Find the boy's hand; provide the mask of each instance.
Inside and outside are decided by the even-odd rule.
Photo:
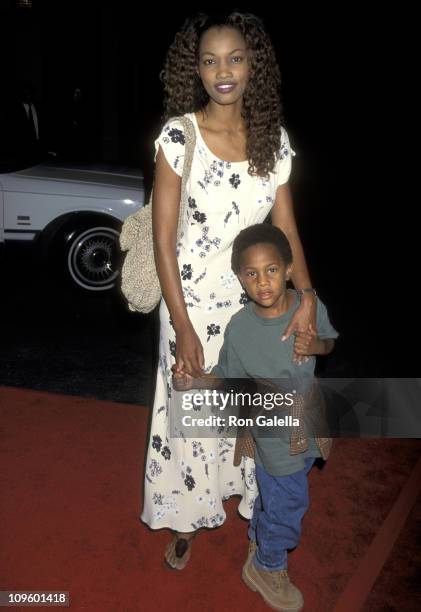
[[[311,324],[310,324],[307,331],[295,331],[295,337],[294,350],[298,355],[307,356],[311,356],[319,353],[323,351],[322,345],[322,341],[318,338],[317,333]]]
[[[188,390],[192,388],[193,381],[193,377],[186,373],[178,369],[176,363],[171,367],[173,374],[172,380],[173,388],[178,391],[183,391]]]

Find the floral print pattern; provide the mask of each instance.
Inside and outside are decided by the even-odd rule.
[[[187,187],[186,216],[176,248],[176,252],[183,294],[190,319],[203,347],[206,373],[217,363],[226,325],[230,319],[248,300],[230,266],[232,242],[240,230],[254,223],[263,222],[275,201],[277,185],[288,180],[291,157],[287,134],[283,131],[275,172],[267,179],[248,175],[248,162],[226,162],[213,156],[202,139],[193,115],[186,115],[193,120],[196,131],[196,144],[192,168]],[[223,501],[232,495],[242,496],[238,511],[247,518],[251,517],[256,491],[254,461],[247,456],[237,468],[233,464],[235,441],[223,428],[209,429],[206,436],[192,435],[186,429],[172,428],[171,418],[180,408],[180,394],[172,389],[172,367],[176,353],[176,335],[166,304],[162,301],[160,307],[160,321],[161,325],[158,367],[150,437],[145,473],[145,492],[142,518],[150,527],[157,529],[165,527],[186,533],[203,527],[218,528],[226,518]],[[185,137],[181,123],[174,119],[167,122],[155,144],[156,152],[160,145],[168,162],[178,175],[182,176],[185,148]],[[202,416],[200,403],[193,402],[190,415]]]
[[[206,215],[205,214],[198,211],[195,211],[193,215],[193,219],[199,223],[204,223],[207,219]]]
[[[243,291],[241,294],[239,299],[239,303],[243,305],[247,303],[249,300],[248,296],[247,296],[246,292]]]
[[[185,144],[185,137],[183,131],[178,129],[173,128],[168,131],[168,135],[170,136],[172,142],[177,143],[179,143],[184,146]]]
[[[192,268],[191,264],[184,264],[182,269],[180,272],[180,273],[182,280],[192,279]]]
[[[171,340],[169,342],[170,355],[171,354],[173,358],[174,356],[174,360],[176,356],[176,342]]]
[[[222,273],[219,278],[219,283],[220,281],[221,286],[227,289],[231,289],[233,286],[236,280],[236,276],[231,270],[228,272]]]
[[[208,325],[207,328],[208,338],[207,336],[207,341],[209,341],[210,337],[213,336],[220,334],[220,326],[212,323],[213,324]]]
[[[239,177],[239,174],[234,174],[230,177],[229,181],[233,188],[237,189],[238,187],[241,183],[241,181]]]

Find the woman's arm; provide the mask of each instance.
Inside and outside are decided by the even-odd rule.
[[[296,289],[311,287],[311,283],[302,245],[298,232],[293,207],[293,203],[289,182],[279,186],[276,193],[276,200],[271,212],[272,224],[280,228],[286,234],[292,250],[293,258],[292,280]]]
[[[190,321],[184,301],[179,270],[176,255],[177,228],[178,222],[181,191],[181,178],[176,174],[167,161],[160,146],[156,160],[153,195],[152,216],[153,231],[156,266],[163,297],[167,305],[173,323],[177,338],[176,347],[176,364],[179,369],[184,369],[190,374],[197,377],[201,375],[204,366],[203,351],[201,344]]]
[[[301,241],[298,232],[293,207],[293,203],[289,183],[278,186],[275,203],[271,211],[272,224],[278,227],[284,232],[288,239],[292,250],[293,260],[293,264],[291,277],[296,289],[308,288],[312,286]],[[305,293],[301,299],[301,304],[284,333],[283,339],[287,339],[295,329],[307,329],[311,322],[316,330],[316,297],[311,293]]]

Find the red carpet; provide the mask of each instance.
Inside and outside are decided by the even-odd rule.
[[[172,572],[164,568],[162,558],[168,532],[151,532],[138,519],[141,506],[141,486],[148,413],[144,407],[0,387],[1,466],[0,590],[69,590],[72,610],[94,612],[151,610],[208,612],[230,610],[259,611],[268,609],[257,595],[246,588],[240,577],[247,546],[246,522],[237,518],[235,497],[226,503],[227,522],[216,531],[202,533],[196,540],[192,560],[185,572]],[[308,612],[339,612],[349,584],[353,587],[346,599],[350,610],[368,612],[414,612],[420,610],[420,528],[421,506],[419,497],[415,502],[420,483],[417,467],[421,444],[418,440],[349,440],[336,440],[332,456],[322,471],[314,469],[310,476],[311,509],[305,519],[302,544],[290,557],[290,575],[303,592]],[[362,571],[372,591],[363,595],[363,580],[357,579]],[[372,577],[367,575],[364,563],[374,568]]]

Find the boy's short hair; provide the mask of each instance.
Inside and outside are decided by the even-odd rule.
[[[277,227],[267,223],[255,224],[244,229],[238,234],[233,243],[231,262],[231,266],[234,273],[238,273],[241,266],[241,256],[244,251],[251,246],[263,243],[270,244],[276,247],[280,255],[282,260],[286,266],[292,263],[292,251],[288,240],[285,234]]]

